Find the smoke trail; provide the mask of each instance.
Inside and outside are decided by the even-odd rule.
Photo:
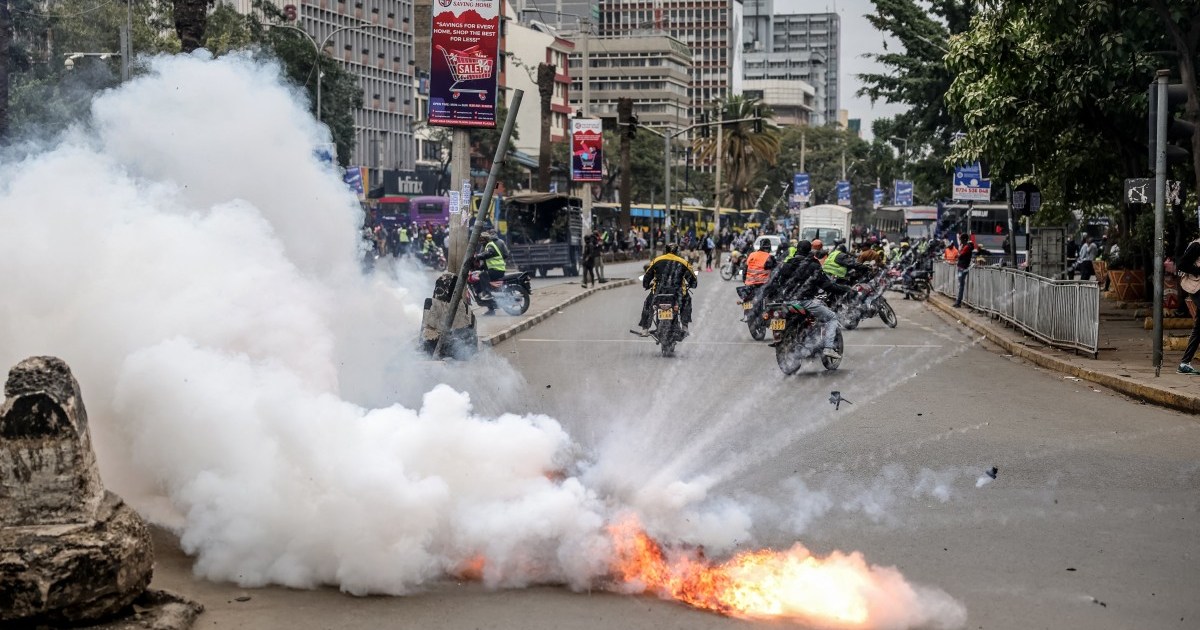
[[[283,82],[278,66],[235,54],[215,60],[201,55],[152,58],[146,74],[96,98],[89,119],[64,132],[49,148],[0,159],[0,281],[6,307],[0,310],[0,366],[37,354],[59,355],[71,365],[83,387],[104,479],[156,521],[174,526],[201,576],[248,585],[337,586],[351,593],[407,593],[436,577],[477,568],[491,587],[554,582],[587,589],[607,574],[613,550],[604,528],[619,507],[593,489],[580,462],[576,446],[556,421],[544,416],[502,414],[502,390],[521,379],[493,356],[454,375],[459,390],[485,374],[493,390],[479,402],[447,385],[433,385],[447,375],[423,368],[411,349],[429,279],[403,266],[364,276],[359,269],[361,211],[338,177],[313,157],[313,147],[329,142],[328,131],[310,118],[301,93]],[[649,484],[633,502],[654,508],[658,531],[672,538],[727,547],[748,538],[751,522],[738,504],[710,497],[711,479]]]

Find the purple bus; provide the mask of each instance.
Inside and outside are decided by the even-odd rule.
[[[446,225],[449,219],[448,197],[438,196],[385,196],[375,200],[375,213],[376,221],[386,227],[394,229],[401,223],[423,225],[427,223],[434,225]]]

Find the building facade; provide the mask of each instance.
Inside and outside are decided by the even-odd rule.
[[[757,98],[773,111],[775,124],[782,126],[812,126],[816,107],[819,105],[814,87],[800,80],[766,79],[746,80],[743,85],[743,96]]]
[[[513,144],[516,150],[535,156],[540,154],[540,136],[542,117],[540,109],[540,97],[537,81],[538,64],[546,63],[555,65],[554,89],[551,104],[551,142],[565,142],[569,133],[568,125],[572,109],[570,101],[572,83],[569,58],[575,46],[571,41],[561,37],[549,29],[523,25],[511,20],[508,25],[508,47],[505,52],[508,57],[508,67],[506,92],[506,103],[511,104],[513,90],[520,89],[524,91],[523,102],[516,121],[520,136]]]
[[[799,79],[814,86],[823,105],[819,109],[819,117],[813,124],[837,123],[840,106],[839,87],[840,57],[840,17],[835,13],[789,14],[774,14],[774,0],[746,0],[746,16],[743,28],[743,37],[746,54],[744,71],[747,80],[762,79]]]
[[[616,118],[618,98],[634,96],[634,112],[641,126],[681,128],[690,124],[690,91],[692,56],[690,48],[678,40],[665,35],[617,37],[591,37],[588,41],[590,100],[590,115],[601,118]],[[572,80],[571,103],[576,110],[582,111],[582,70],[583,56],[577,46],[570,59]]]
[[[369,168],[372,186],[385,179],[385,174],[402,187],[417,189],[413,176],[417,154],[412,131],[417,108],[414,90],[413,0],[273,0],[277,6],[295,5],[298,17],[294,26],[305,31],[314,43],[328,42],[324,52],[337,61],[348,72],[358,77],[363,95],[363,107],[354,113],[356,144],[349,164]],[[249,0],[233,0],[228,3],[240,12],[247,13],[253,9]],[[365,27],[351,31],[346,27]]]

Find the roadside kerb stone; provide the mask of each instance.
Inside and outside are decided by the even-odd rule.
[[[580,293],[551,306],[532,316],[527,316],[517,323],[495,334],[479,338],[482,345],[494,346],[514,336],[519,333],[529,329],[565,308],[597,292],[630,285],[638,281],[637,277],[618,280],[613,280],[595,287],[587,289]]]
[[[1200,397],[1181,393],[1143,383],[1133,379],[1086,368],[1068,362],[1036,349],[1030,348],[1012,339],[1004,330],[963,317],[945,300],[932,296],[926,302],[943,313],[984,336],[1010,354],[1027,360],[1039,366],[1099,384],[1121,393],[1153,404],[1193,413],[1200,413]]]

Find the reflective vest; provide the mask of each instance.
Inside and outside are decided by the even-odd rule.
[[[399,239],[400,243],[407,244],[409,241],[409,237],[407,229],[403,227],[399,228]]]
[[[944,258],[947,262],[956,262],[959,254],[958,250],[955,246],[951,245],[945,249]]]
[[[839,263],[842,253],[836,250],[824,259],[822,270],[826,273],[838,278],[845,278],[847,274],[847,268]]]
[[[770,257],[769,253],[762,251],[756,251],[748,255],[745,284],[748,285],[758,285],[766,283],[770,277],[770,273],[765,267],[765,263]]]
[[[506,265],[501,250],[495,241],[491,241],[484,247],[492,249],[495,253],[495,255],[486,259],[486,266],[489,270],[506,271]]]
[[[797,249],[795,245],[791,245],[788,249],[788,254],[784,261],[785,262],[789,261],[796,255]]]

